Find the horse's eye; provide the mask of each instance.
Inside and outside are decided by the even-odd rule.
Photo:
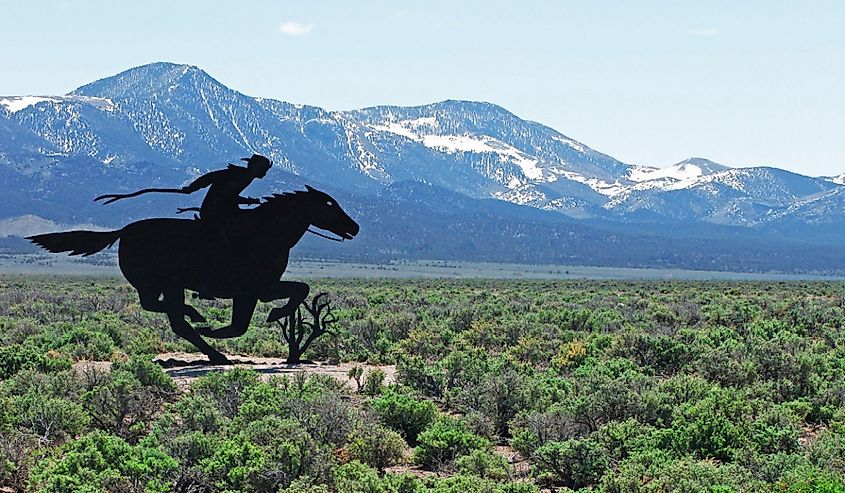
[[[330,200],[326,202],[326,205],[328,206],[332,206],[335,204]]]

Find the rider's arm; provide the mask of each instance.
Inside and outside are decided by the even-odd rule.
[[[220,171],[214,171],[201,176],[196,179],[191,183],[181,189],[185,193],[192,193],[209,186],[213,184],[219,172]]]

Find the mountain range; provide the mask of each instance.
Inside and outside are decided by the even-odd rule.
[[[225,86],[195,66],[156,62],[87,84],[63,96],[0,96],[0,218],[19,225],[23,216],[48,224],[93,224],[109,228],[138,218],[171,213],[187,198],[149,195],[103,207],[90,201],[94,196],[154,186],[180,186],[202,173],[257,152],[274,160],[273,171],[250,191],[253,196],[310,184],[337,196],[350,212],[361,215],[362,238],[341,248],[309,240],[302,253],[379,261],[394,258],[431,258],[603,265],[845,273],[845,261],[839,253],[845,244],[845,174],[833,177],[810,177],[771,167],[733,168],[701,158],[691,158],[666,168],[624,163],[539,123],[524,120],[492,103],[450,100],[416,107],[381,106],[351,111],[335,111],[246,95]]]

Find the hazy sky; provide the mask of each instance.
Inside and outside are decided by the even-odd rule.
[[[169,61],[197,65],[228,86],[247,94],[336,109],[349,109],[382,104],[415,105],[447,99],[483,100],[499,104],[520,117],[540,122],[628,163],[666,166],[690,156],[706,157],[732,166],[772,165],[812,175],[845,173],[845,0],[578,1],[304,1],[213,2],[208,0],[80,1],[0,0],[0,95],[63,94],[80,85],[152,61]]]

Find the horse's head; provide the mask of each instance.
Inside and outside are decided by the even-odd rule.
[[[334,198],[325,193],[306,185],[307,193],[305,194],[307,198],[307,202],[312,219],[311,224],[321,229],[329,231],[345,239],[352,239],[359,231],[359,225],[345,213]]]

